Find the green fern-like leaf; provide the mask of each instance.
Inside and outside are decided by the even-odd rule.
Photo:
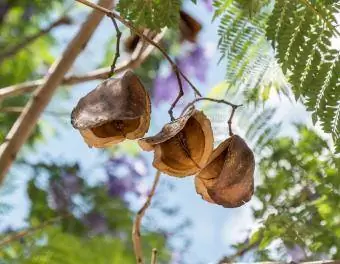
[[[276,51],[276,56],[283,70],[287,74],[296,98],[301,98],[306,107],[312,114],[314,123],[319,121],[324,131],[332,134],[338,152],[340,148],[340,83],[339,79],[340,65],[340,51],[333,49],[330,41],[332,37],[336,37],[338,33],[334,24],[336,20],[334,15],[339,12],[340,6],[339,1],[327,1],[327,3],[317,0],[314,6],[307,1],[298,0],[282,1],[276,0],[273,12],[269,19],[266,34]]]
[[[178,25],[179,17],[179,13],[181,4],[181,0],[150,0],[146,1],[142,0],[120,0],[117,6],[117,10],[121,13],[121,15],[135,24],[136,26],[149,28],[155,30],[159,30],[165,27],[175,27]]]
[[[271,1],[245,1],[241,0],[237,1],[227,1],[219,0],[214,2],[215,10],[215,18],[221,16],[221,22],[218,30],[218,34],[220,38],[219,43],[219,48],[221,55],[221,60],[225,59],[227,63],[226,80],[233,86],[240,88],[244,86],[248,89],[257,89],[264,86],[268,87],[268,84],[278,89],[278,91],[283,90],[286,86],[282,83],[276,83],[276,79],[272,77],[279,74],[272,74],[278,71],[279,67],[276,63],[274,53],[271,47],[267,42],[264,29],[271,10],[267,5]]]

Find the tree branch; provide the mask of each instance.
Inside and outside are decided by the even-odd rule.
[[[157,264],[157,253],[158,253],[156,248],[154,248],[152,249],[151,264]]]
[[[145,46],[140,42],[132,55],[130,59],[118,65],[114,72],[116,74],[123,72],[128,69],[133,69],[139,67],[152,52],[154,49],[154,47],[150,45]],[[6,87],[0,89],[0,101],[8,97],[13,96],[19,95],[23,93],[35,91],[34,90],[44,83],[44,79],[40,79],[38,80],[30,81],[19,84],[13,85]],[[110,67],[105,67],[90,72],[83,75],[72,75],[64,77],[61,84],[66,85],[78,84],[89,81],[101,79],[106,79],[110,71]],[[165,33],[164,29],[162,32],[156,35],[153,39],[156,43],[159,43]]]
[[[229,135],[230,137],[233,136],[232,127],[232,120],[236,110],[238,106],[233,106],[232,109],[230,116],[228,120]]]
[[[151,190],[144,205],[142,207],[138,212],[133,225],[132,234],[132,239],[134,247],[134,250],[136,258],[137,264],[144,264],[143,254],[142,250],[141,239],[141,234],[140,232],[142,219],[146,211],[150,205],[151,203],[152,197],[154,196],[157,185],[159,181],[160,175],[160,171],[157,171],[155,177]]]
[[[116,33],[116,49],[115,54],[111,67],[111,69],[108,75],[109,79],[112,75],[113,76],[115,69],[117,61],[120,55],[120,42],[122,34],[115,19],[113,18],[111,18],[112,21],[114,25]]]
[[[175,100],[174,105],[175,105],[182,96],[183,95],[182,86],[180,78],[181,75],[183,78],[189,85],[193,90],[196,95],[201,96],[200,92],[198,90],[186,76],[176,64],[170,57],[164,49],[147,36],[140,31],[131,23],[120,16],[114,12],[94,3],[91,2],[87,0],[75,0],[92,8],[102,12],[106,14],[109,18],[116,19],[136,33],[141,39],[150,44],[156,47],[169,62],[171,66],[177,77],[178,82],[179,86],[179,93]],[[170,109],[169,112],[170,116],[172,113],[172,109]]]
[[[38,32],[26,38],[21,42],[14,46],[10,47],[0,54],[0,65],[5,58],[13,56],[21,50],[33,42],[37,39],[47,34],[53,29],[61,25],[67,25],[71,24],[71,20],[68,16],[63,16],[51,24],[51,25],[46,28],[42,29]]]
[[[62,81],[64,76],[70,68],[79,54],[80,54],[92,36],[93,33],[99,24],[103,17],[103,14],[94,10],[83,24],[77,34],[69,44],[60,60],[56,61],[50,68],[50,74],[46,76],[46,81],[36,92],[27,104],[24,110],[12,127],[5,139],[5,142],[0,147],[0,184],[1,184],[9,168],[16,157],[17,153],[30,135],[41,113],[46,107],[53,95],[55,91]],[[109,8],[112,8],[113,0],[100,0],[99,4]]]

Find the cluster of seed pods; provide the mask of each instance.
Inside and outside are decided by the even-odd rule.
[[[142,150],[154,152],[153,166],[160,171],[170,176],[183,177],[195,175],[195,185],[197,193],[206,201],[227,207],[239,207],[251,199],[254,187],[253,178],[255,163],[253,153],[244,140],[237,135],[233,135],[220,144],[217,148],[213,149],[214,139],[210,121],[203,112],[191,107],[187,110],[177,119],[165,125],[159,133],[153,136],[143,138],[149,128],[150,123],[151,105],[149,96],[142,83],[132,71],[128,71],[120,78],[110,78],[101,83],[92,91],[80,100],[71,115],[71,122],[74,128],[78,129],[87,144],[92,147],[102,148],[122,142],[126,139],[137,140]]]

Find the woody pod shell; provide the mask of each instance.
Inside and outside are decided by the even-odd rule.
[[[88,94],[79,100],[78,104],[73,110],[71,116],[71,122],[74,128],[78,129],[83,137],[86,143],[90,146],[101,148],[109,146],[120,142],[126,139],[136,139],[142,137],[148,130],[150,122],[151,105],[148,94],[138,77],[132,71],[128,71],[120,78],[111,78],[104,81]]]
[[[241,206],[250,200],[254,191],[254,176],[255,162],[253,153],[244,140],[237,135],[233,135],[218,146],[213,152],[208,162],[208,164],[195,178],[195,182],[196,192],[201,195],[203,199],[209,202],[218,204],[228,208],[238,207]]]
[[[148,151],[154,151],[154,155],[153,166],[157,169],[164,173],[172,176],[183,177],[195,174],[205,166],[213,150],[213,135],[210,122],[203,112],[192,108],[179,118],[165,125],[159,133],[154,136],[141,139],[138,142],[142,149]]]

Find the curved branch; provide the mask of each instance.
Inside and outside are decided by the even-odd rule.
[[[118,65],[114,72],[116,74],[126,71],[127,69],[131,69],[138,68],[152,52],[154,49],[154,47],[150,45],[145,46],[140,42],[132,55],[130,59]],[[8,97],[13,96],[19,95],[23,93],[35,91],[34,90],[44,83],[44,79],[40,79],[38,80],[30,81],[19,84],[8,86],[0,89],[0,101]],[[99,69],[98,69],[82,75],[70,75],[63,78],[61,84],[68,85],[77,84],[89,81],[101,79],[106,79],[111,69],[110,67],[104,67]],[[153,39],[156,43],[159,43],[165,33],[165,29],[162,32],[156,35]]]
[[[196,95],[201,96],[201,95],[199,91],[186,76],[176,64],[162,47],[156,43],[146,35],[135,27],[134,25],[120,16],[114,12],[110,10],[99,5],[93,3],[87,0],[76,0],[76,1],[88,6],[105,14],[109,17],[115,19],[119,20],[122,24],[126,26],[136,33],[141,39],[150,44],[156,47],[169,62],[178,79],[179,79],[181,75],[183,78],[189,85],[193,90]],[[181,84],[179,81],[179,86],[181,86]]]
[[[146,211],[150,205],[151,203],[152,197],[154,196],[158,182],[159,182],[160,175],[160,171],[157,171],[155,177],[152,187],[152,188],[148,196],[146,201],[142,207],[138,212],[133,225],[132,234],[132,238],[137,264],[144,264],[142,248],[141,241],[141,236],[140,232],[142,219]]]

